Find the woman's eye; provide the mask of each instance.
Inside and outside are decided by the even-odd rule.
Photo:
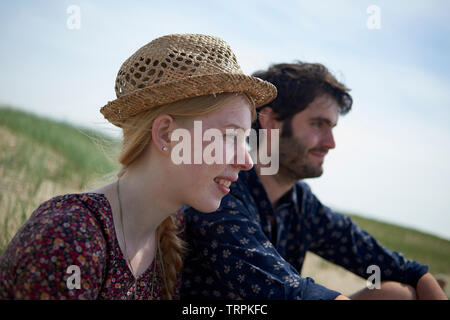
[[[225,134],[225,139],[230,140],[234,140],[236,137],[236,135],[234,134]]]

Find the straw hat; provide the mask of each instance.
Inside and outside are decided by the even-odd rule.
[[[107,103],[100,111],[108,121],[120,127],[120,122],[138,113],[157,106],[192,97],[227,92],[246,92],[253,100],[256,107],[267,104],[276,97],[276,88],[270,83],[255,77],[244,74],[239,66],[235,55],[227,43],[219,38],[211,36],[198,34],[172,34],[155,39],[141,48],[123,63],[116,78],[115,88],[117,99]]]

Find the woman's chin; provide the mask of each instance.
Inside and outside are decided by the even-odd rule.
[[[192,194],[190,200],[188,204],[189,205],[198,211],[205,213],[211,213],[217,210],[220,206],[221,202],[225,195],[224,193],[217,189],[217,184],[214,182],[211,189],[205,190],[198,190]],[[192,189],[195,190],[195,188]]]
[[[210,201],[206,202],[201,202],[191,206],[198,211],[205,213],[211,213],[215,211],[219,208],[221,201],[213,201],[211,198]]]

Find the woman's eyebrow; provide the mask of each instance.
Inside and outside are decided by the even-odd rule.
[[[246,129],[238,125],[233,123],[230,123],[226,125],[223,125],[223,128],[232,128],[241,129],[245,131]],[[248,129],[250,129],[249,127]]]

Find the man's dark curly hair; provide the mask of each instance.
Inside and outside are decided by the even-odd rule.
[[[347,114],[351,109],[353,101],[348,88],[334,77],[324,65],[317,63],[296,62],[291,64],[285,63],[271,65],[268,70],[258,71],[252,75],[270,82],[276,86],[278,93],[276,99],[269,104],[262,107],[271,107],[277,116],[277,120],[287,123],[286,129],[290,131],[291,120],[295,114],[304,110],[315,98],[324,94],[328,94],[336,101],[339,106],[339,113],[343,115]],[[261,128],[258,119],[253,123],[252,128],[257,130]]]

